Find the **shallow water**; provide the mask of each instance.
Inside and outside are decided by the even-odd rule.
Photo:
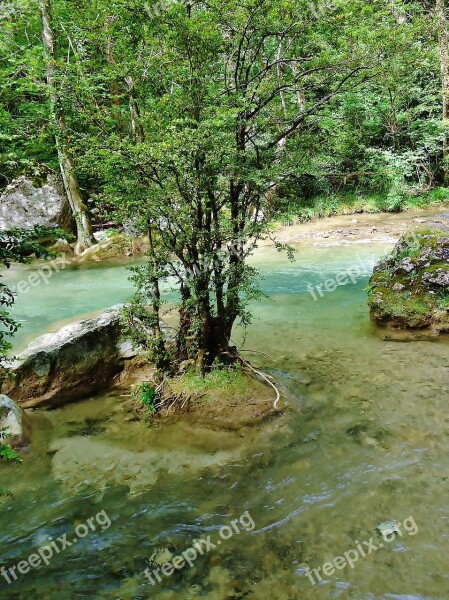
[[[135,421],[123,421],[123,407],[130,400],[116,393],[92,398],[49,413],[34,413],[38,421],[34,440],[22,466],[1,467],[1,486],[15,494],[0,504],[0,565],[12,566],[66,533],[72,541],[74,528],[105,509],[112,525],[104,529],[97,523],[96,530],[49,560],[49,565],[36,568],[9,584],[0,576],[0,598],[155,598],[160,600],[245,598],[249,600],[340,599],[443,599],[449,596],[449,574],[446,553],[449,530],[449,419],[447,411],[449,380],[449,340],[408,342],[388,341],[369,323],[364,290],[372,265],[389,247],[374,245],[299,250],[295,264],[268,247],[260,250],[254,262],[262,267],[262,288],[271,296],[255,306],[255,320],[248,333],[244,348],[270,354],[244,354],[283,384],[289,405],[282,416],[261,427],[241,432],[210,431],[180,424],[152,431]],[[18,300],[17,313],[24,325],[18,345],[55,324],[124,301],[131,290],[124,267],[87,268],[56,274],[47,286],[36,287]],[[401,523],[410,516],[417,525],[392,542],[334,573],[313,584],[303,570],[317,568],[372,538],[377,548],[383,541],[375,527],[394,518]],[[150,558],[160,548],[177,555],[207,535],[223,542],[188,567],[152,586],[142,575]],[[355,284],[349,283],[314,299],[306,289],[358,264],[362,265]],[[217,529],[240,517],[247,510],[255,524],[222,541]],[[13,277],[24,277],[22,268],[13,272]],[[241,332],[235,331],[235,340],[240,344]]]

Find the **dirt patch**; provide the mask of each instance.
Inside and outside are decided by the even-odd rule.
[[[375,242],[394,243],[408,230],[418,229],[424,227],[448,223],[449,214],[444,212],[444,207],[438,207],[430,209],[417,210],[400,213],[366,213],[351,215],[345,215],[322,218],[309,222],[284,227],[278,226],[274,232],[277,240],[283,243],[291,243],[325,247],[337,245],[349,245],[355,243],[371,243]]]

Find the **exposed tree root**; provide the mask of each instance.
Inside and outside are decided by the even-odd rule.
[[[253,367],[246,361],[240,356],[239,359],[245,367],[263,379],[267,384],[273,388],[276,394],[276,398],[273,407],[277,409],[279,400],[281,396],[279,390],[274,383],[270,380],[269,376],[262,372],[263,371],[258,370]]]

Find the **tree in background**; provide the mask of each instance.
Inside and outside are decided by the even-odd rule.
[[[438,30],[439,50],[441,77],[442,99],[442,117],[444,133],[443,140],[443,157],[447,159],[448,153],[448,140],[449,118],[449,67],[448,30],[447,32],[448,23],[446,11],[445,0],[436,0],[435,6],[438,22]]]
[[[55,137],[60,169],[65,189],[76,224],[77,240],[75,252],[79,253],[96,243],[93,233],[90,216],[87,207],[83,201],[72,153],[70,149],[70,143],[63,104],[63,100],[57,86],[57,76],[56,72],[57,56],[56,42],[52,26],[52,21],[50,0],[38,0],[42,23],[42,36],[46,68],[46,79],[49,92],[51,121],[55,128]]]
[[[301,158],[290,177],[276,187],[275,203],[282,209],[284,198],[303,205],[316,196],[327,195],[337,208],[345,193],[379,194],[379,210],[397,210],[402,206],[404,196],[410,193],[417,195],[443,183],[445,175],[444,141],[447,136],[441,115],[444,110],[442,94],[444,71],[444,36],[447,28],[445,8],[430,2],[395,0],[389,3],[335,0],[331,5],[319,5],[319,10],[303,3],[302,23],[310,18],[308,52],[326,45],[329,56],[343,43],[359,52],[363,46],[366,54],[381,57],[381,62],[361,86],[337,95],[308,118],[308,129],[296,138],[296,152]],[[159,28],[171,28],[170,18],[185,4],[176,2],[149,14],[142,0],[95,0],[81,5],[70,0],[50,0],[53,11],[52,36],[58,43],[56,60],[52,61],[54,86],[64,118],[60,141],[76,165],[76,173],[68,161],[66,172],[76,175],[83,198],[88,195],[99,204],[108,199],[105,191],[110,174],[107,149],[127,142],[137,144],[144,142],[148,124],[160,116],[151,112],[167,66],[160,61],[157,83],[150,67],[158,53],[149,40],[150,35],[160,36]],[[3,35],[0,39],[0,186],[20,172],[38,172],[41,164],[60,169],[54,140],[56,118],[51,125],[49,90],[44,77],[47,68],[42,51],[42,27],[37,0],[11,0],[10,10],[0,16]],[[295,101],[306,106],[314,100],[298,87]],[[286,70],[298,68],[292,63],[288,68],[281,59],[276,66],[277,77],[282,78]],[[203,3],[194,1],[189,7],[194,19]]]

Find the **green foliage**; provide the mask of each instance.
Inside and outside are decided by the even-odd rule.
[[[258,137],[271,134],[273,123],[287,122],[290,109],[308,111],[301,134],[288,142],[289,167],[281,170],[289,195],[302,198],[338,192],[362,191],[392,194],[386,205],[397,209],[403,188],[424,189],[442,181],[444,166],[442,151],[441,99],[437,31],[431,6],[418,2],[370,3],[360,0],[338,2],[317,14],[306,0],[253,3],[170,3],[150,19],[144,3],[95,1],[78,6],[76,12],[69,0],[52,0],[54,27],[60,50],[57,63],[58,85],[72,137],[73,150],[82,185],[106,209],[116,210],[116,199],[124,190],[127,204],[139,208],[140,200],[148,195],[144,166],[165,156],[167,169],[172,162],[191,161],[186,150],[205,144],[217,167],[230,152],[226,142],[233,119],[246,102],[236,86],[229,100],[223,93],[223,75],[217,65],[238,48],[238,36],[250,16],[247,33],[250,72],[257,78],[257,42],[267,58],[276,54],[275,36],[261,37],[270,32],[283,32],[282,21],[298,22],[292,33],[291,55],[283,54],[273,75],[287,85],[270,120],[268,109],[258,117],[254,131]],[[21,172],[38,173],[42,164],[57,167],[41,43],[41,26],[37,3],[15,0],[2,15],[0,47],[0,185]],[[356,84],[338,88],[342,64],[356,63],[362,56],[367,73]],[[327,85],[325,74],[332,70],[335,79],[328,102],[315,107]],[[248,88],[253,103],[264,98],[273,81],[259,81],[255,96]],[[190,108],[204,110],[201,127],[193,131]],[[300,84],[291,96],[288,87],[294,74],[300,74]],[[251,181],[262,183],[265,174],[252,172]],[[140,157],[148,151],[146,162]]]
[[[393,212],[427,208],[436,205],[449,203],[449,188],[443,187],[437,187],[418,193],[404,192],[400,194],[391,190],[387,193],[369,192],[362,190],[355,192],[330,193],[325,195],[317,195],[307,199],[294,199],[279,203],[279,211],[276,215],[274,221],[286,225],[298,222],[307,222],[313,219],[338,215],[366,213]]]
[[[105,148],[104,131],[92,147],[90,136],[82,146],[89,148],[81,169],[96,168],[95,176],[104,182],[99,198],[119,220],[132,220],[144,231],[155,235],[147,266],[136,272],[137,295],[131,306],[139,312],[135,320],[130,310],[127,314],[130,325],[139,325],[142,333],[153,328],[156,344],[163,344],[155,331],[160,317],[159,287],[172,279],[179,289],[181,324],[177,339],[176,358],[194,359],[201,370],[230,356],[229,341],[234,322],[249,323],[248,301],[261,295],[255,283],[257,271],[246,262],[258,240],[266,236],[274,205],[270,192],[303,165],[299,156],[322,107],[365,82],[369,70],[379,61],[377,46],[366,61],[365,47],[353,48],[346,35],[336,36],[344,17],[356,29],[357,21],[351,13],[339,14],[330,13],[326,23],[311,23],[308,2],[259,3],[226,1],[192,5],[187,11],[184,5],[172,6],[145,29],[136,14],[133,23],[145,57],[145,78],[141,75],[142,64],[132,64],[134,91],[139,94],[140,140],[112,131]],[[126,18],[124,11],[109,28],[119,37]],[[298,87],[307,96],[307,110],[299,110]]]
[[[0,488],[0,501],[4,502],[6,498],[13,498],[13,495],[11,491]]]
[[[122,314],[122,328],[132,342],[135,349],[146,352],[149,362],[155,363],[160,371],[169,371],[173,356],[171,350],[167,349],[164,340],[163,333],[160,329],[159,312],[163,304],[158,293],[157,282],[166,275],[166,269],[154,267],[154,262],[150,259],[144,265],[129,268],[132,274],[130,278],[136,288],[136,292],[130,302],[123,307]],[[158,264],[162,263],[160,254]]]
[[[221,366],[214,368],[203,376],[192,371],[187,372],[177,379],[171,382],[171,388],[176,392],[199,396],[212,392],[219,393],[224,390],[230,395],[234,394],[237,397],[242,396],[248,388],[248,379],[242,373],[238,365],[231,367],[225,367]]]
[[[142,382],[134,392],[135,396],[146,409],[149,416],[153,416],[156,411],[155,404],[157,396],[156,388],[152,385],[147,382]]]
[[[23,462],[20,455],[5,441],[11,437],[9,433],[6,429],[0,429],[0,459],[9,462],[16,462],[20,463]]]
[[[230,336],[234,322],[250,323],[249,301],[261,296],[255,282],[259,273],[246,262],[257,242],[270,234],[269,223],[276,215],[284,221],[355,211],[397,211],[448,198],[443,188],[449,164],[442,151],[447,132],[441,118],[441,89],[438,36],[434,12],[428,3],[400,0],[394,2],[338,1],[318,14],[309,0],[218,0],[169,3],[150,18],[144,2],[95,0],[75,6],[68,0],[51,0],[58,51],[54,66],[58,102],[62,103],[77,173],[85,195],[93,199],[93,209],[120,224],[130,222],[136,230],[153,238],[147,264],[132,273],[137,293],[124,312],[124,325],[161,370],[171,370],[181,360],[194,359],[200,369],[231,359]],[[55,167],[57,160],[42,50],[41,25],[37,3],[16,0],[3,17],[0,44],[0,185],[23,171],[37,176],[44,166]],[[161,328],[161,290],[168,284],[179,292],[180,326],[175,344],[168,343]],[[2,313],[6,330],[0,341],[13,334],[15,325]],[[13,302],[4,289],[3,305]]]

